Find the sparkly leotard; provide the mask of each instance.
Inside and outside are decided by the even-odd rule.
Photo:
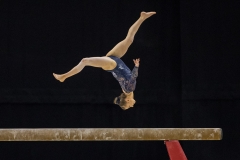
[[[128,68],[122,60],[117,57],[113,56],[108,56],[112,59],[117,63],[117,66],[112,70],[107,70],[109,73],[110,71],[119,83],[122,89],[127,93],[129,93],[135,90],[136,84],[136,79],[138,75],[138,67],[135,66],[132,71]]]

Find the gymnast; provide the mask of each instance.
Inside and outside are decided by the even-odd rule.
[[[120,106],[123,110],[130,109],[128,108],[133,107],[136,102],[134,98],[133,90],[134,92],[136,85],[136,79],[138,75],[138,71],[140,59],[139,58],[135,59],[133,59],[135,66],[131,72],[130,70],[120,58],[125,55],[129,47],[132,43],[134,39],[134,37],[140,26],[146,19],[155,14],[157,13],[155,12],[141,12],[140,15],[139,19],[131,26],[125,39],[117,44],[114,48],[107,53],[106,56],[100,57],[95,57],[83,58],[77,66],[76,66],[68,72],[64,74],[57,74],[53,73],[54,77],[61,82],[63,82],[68,78],[80,72],[85,66],[89,66],[102,68],[102,69],[112,73],[113,75],[119,83],[122,89],[123,93],[119,96],[114,99],[114,104],[116,104]]]

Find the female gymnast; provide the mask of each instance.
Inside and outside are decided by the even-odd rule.
[[[136,83],[136,79],[138,75],[138,70],[140,59],[133,59],[135,66],[131,72],[130,70],[120,58],[125,55],[129,47],[132,43],[134,39],[134,37],[140,26],[146,19],[155,14],[157,13],[155,12],[141,12],[139,19],[131,26],[125,39],[117,44],[113,49],[106,54],[106,56],[100,57],[95,57],[83,58],[77,66],[76,66],[68,72],[64,74],[57,74],[53,73],[54,77],[61,82],[64,82],[66,78],[68,78],[80,72],[85,66],[89,66],[102,68],[102,69],[112,73],[113,75],[119,83],[122,89],[123,93],[119,96],[114,99],[114,104],[116,104],[120,106],[123,110],[130,109],[128,108],[133,107],[136,102],[134,99],[134,96],[133,92],[135,89]]]

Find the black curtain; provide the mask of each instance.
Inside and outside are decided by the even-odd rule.
[[[239,39],[240,33],[238,29],[240,26],[238,16],[240,3],[237,1],[226,1],[222,2],[210,1],[187,1],[183,0],[180,4],[181,22],[181,37],[182,83],[182,127],[219,127],[223,129],[223,140],[218,142],[184,142],[185,151],[189,159],[239,159],[240,157],[237,152],[238,144],[238,137],[239,131],[238,127],[239,119],[238,117],[240,92],[239,64],[240,60],[239,51]]]

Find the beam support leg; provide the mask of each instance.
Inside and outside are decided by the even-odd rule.
[[[179,142],[180,141],[175,140],[171,140],[169,141],[165,141],[165,146],[166,144],[167,149],[170,159],[171,160],[187,160],[187,158]]]

